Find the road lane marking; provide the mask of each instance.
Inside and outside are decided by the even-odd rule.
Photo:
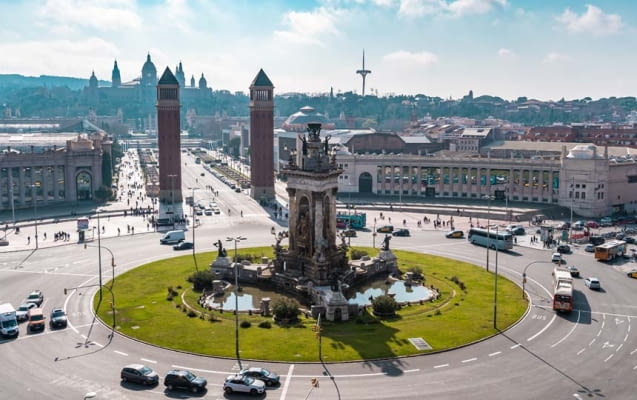
[[[600,329],[597,334],[596,336],[599,337],[601,335],[602,331],[601,329]]]
[[[156,364],[157,364],[157,361],[144,358],[141,358],[141,360],[149,363]]]
[[[628,338],[628,336],[630,335],[626,334],[624,340],[624,342],[626,342]]]
[[[520,344],[518,344],[511,346],[510,349],[514,349],[520,346]]]
[[[585,348],[582,349],[576,354],[579,355],[585,351]]]
[[[466,363],[475,361],[478,359],[475,357],[473,358],[472,358],[460,361],[463,363]]]
[[[550,327],[555,320],[556,318],[556,314],[554,314],[552,318],[545,327],[538,332],[534,335],[527,339],[527,341],[531,341],[533,340],[540,335]]]
[[[637,352],[637,349],[636,349],[632,351],[631,351],[630,355],[632,355]]]
[[[114,350],[114,353],[124,356],[128,356],[128,354],[117,350]]]
[[[487,356],[492,357],[493,357],[493,356],[501,354],[501,351],[496,351],[498,352],[491,353]]]
[[[442,364],[440,365],[434,366],[433,368],[435,369],[447,367],[450,365],[448,364]]]
[[[589,343],[589,346],[591,346],[596,340],[594,337]]]
[[[621,344],[617,347],[616,352],[617,352],[622,348],[623,344]]]
[[[573,332],[577,326],[578,326],[581,314],[578,310],[578,314],[577,319],[571,330],[563,337],[557,342],[552,345],[551,348],[553,348],[560,344],[560,343],[568,338]]]
[[[612,354],[608,356],[604,361],[605,362],[606,362],[611,359],[614,355],[615,354]]]
[[[286,398],[287,393],[290,383],[292,377],[295,364],[291,364],[289,367],[281,393],[280,399],[283,400]]]

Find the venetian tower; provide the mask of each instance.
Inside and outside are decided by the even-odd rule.
[[[159,193],[160,209],[159,218],[179,218],[183,215],[182,208],[182,195],[180,137],[180,110],[179,83],[167,66],[157,85],[157,101],[156,106],[157,110],[159,165],[159,177],[160,189]]]
[[[273,84],[261,68],[250,86],[250,155],[251,177],[251,196],[261,202],[270,202],[275,199],[274,180],[274,159],[273,155],[274,141],[273,112],[274,108],[273,97]]]
[[[347,271],[347,260],[345,252],[336,245],[336,198],[338,187],[338,177],[343,171],[336,166],[334,157],[329,154],[329,135],[322,142],[320,137],[321,123],[309,123],[306,135],[300,136],[297,140],[296,156],[292,154],[287,166],[281,171],[288,176],[287,190],[289,197],[289,247],[286,253],[282,254],[276,265],[277,272],[284,272],[288,275],[296,275],[299,281],[310,280],[314,285],[321,286],[333,283],[338,276]]]

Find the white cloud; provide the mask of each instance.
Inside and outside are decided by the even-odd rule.
[[[504,58],[510,58],[515,56],[516,55],[515,52],[509,49],[505,48],[500,48],[497,53],[499,57]]]
[[[43,21],[47,21],[52,24],[51,28],[58,32],[68,32],[72,31],[77,27],[87,27],[93,29],[104,31],[116,31],[124,28],[129,29],[138,29],[141,25],[141,19],[136,11],[136,5],[134,0],[114,0],[105,5],[103,1],[97,0],[47,0],[39,11],[39,16]]]
[[[295,43],[307,44],[324,45],[321,37],[325,35],[337,35],[339,31],[336,26],[339,18],[343,13],[341,10],[321,7],[309,12],[301,12],[291,11],[286,13],[283,18],[283,24],[287,26],[287,30],[277,31],[274,32],[274,37]]]
[[[387,54],[383,56],[383,60],[387,62],[399,64],[405,66],[428,66],[434,64],[438,62],[438,56],[432,53],[424,51],[422,52],[410,52],[401,50],[391,53]]]
[[[420,17],[425,15],[440,14],[448,13],[454,16],[460,16],[474,14],[484,14],[492,10],[494,6],[505,6],[508,0],[455,0],[451,1],[443,0],[400,0],[398,14],[405,17]]]
[[[565,62],[570,61],[570,56],[566,54],[555,52],[551,52],[546,55],[542,61],[542,63],[547,64],[557,64]]]
[[[614,14],[606,14],[599,8],[590,4],[586,6],[586,12],[580,15],[578,15],[567,8],[561,15],[555,18],[559,23],[564,24],[567,30],[572,33],[590,33],[594,35],[600,36],[612,34],[619,32],[623,25],[620,15]]]
[[[448,4],[447,9],[453,14],[459,16],[473,14],[484,14],[490,11],[495,6],[504,6],[507,4],[507,0],[457,0]]]
[[[405,17],[420,17],[425,15],[429,15],[438,13],[443,10],[446,6],[445,0],[400,0],[398,14]]]

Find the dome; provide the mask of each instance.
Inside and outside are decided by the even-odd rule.
[[[151,59],[150,54],[147,54],[147,59],[142,68],[142,75],[146,75],[146,73],[151,73],[156,76],[156,68],[152,62]]]
[[[207,86],[207,82],[202,72],[201,78],[199,80],[199,88],[202,89],[206,88]]]
[[[593,145],[577,145],[572,148],[566,157],[574,159],[592,159],[596,158],[597,147]]]
[[[93,87],[97,87],[98,83],[98,81],[95,75],[94,71],[93,71],[91,76],[89,80],[89,86]]]

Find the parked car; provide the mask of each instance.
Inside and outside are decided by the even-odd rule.
[[[227,377],[225,381],[223,386],[223,390],[228,394],[235,392],[240,392],[249,393],[254,395],[259,394],[263,394],[265,390],[265,384],[263,381],[246,376],[238,375],[232,375]]]
[[[590,243],[586,245],[584,249],[587,252],[594,252],[595,250],[595,246],[592,244]]]
[[[594,290],[600,290],[601,288],[601,284],[598,278],[594,277],[587,277],[585,280],[585,286],[589,287],[589,289]]]
[[[149,367],[141,364],[131,364],[124,367],[121,371],[121,380],[125,382],[129,382],[141,384],[146,385],[154,385],[158,384],[159,380],[158,374]]]
[[[637,278],[637,269],[634,269],[632,270],[628,272],[627,271],[627,276],[631,278]]]
[[[448,238],[463,238],[464,236],[464,232],[460,230],[454,230],[445,234],[445,237]]]
[[[395,236],[399,236],[406,237],[410,236],[410,232],[409,230],[404,228],[401,228],[397,230],[392,232],[392,235]]]
[[[41,308],[32,308],[28,313],[28,317],[27,330],[30,332],[39,331],[43,331],[45,328],[45,318],[43,312]]]
[[[624,237],[624,241],[627,243],[631,244],[635,244],[636,241],[634,237],[630,236],[626,236],[628,237]]]
[[[589,241],[589,242],[595,246],[597,246],[602,244],[606,241],[605,240],[602,236],[590,236]]]
[[[508,230],[511,234],[518,236],[520,235],[524,235],[525,233],[525,229],[522,227],[518,227]]]
[[[264,382],[268,386],[274,386],[280,384],[280,379],[279,375],[267,369],[263,368],[256,367],[240,370],[240,375],[246,376],[252,378],[257,379]]]
[[[586,221],[586,227],[590,228],[595,229],[599,228],[599,224],[595,221],[590,220],[592,221]]]
[[[605,227],[609,227],[613,225],[613,222],[611,218],[609,217],[604,217],[600,219],[600,226]]]
[[[49,322],[51,329],[58,328],[66,328],[68,323],[67,316],[63,308],[54,308],[51,313]]]
[[[352,229],[347,229],[342,231],[343,236],[348,237],[356,237],[357,235],[357,234],[356,230]]]
[[[577,267],[573,265],[572,265],[567,268],[567,269],[572,277],[580,277],[580,273]]]
[[[207,208],[204,210],[204,214],[207,216],[211,216],[213,215],[213,211],[212,208]]]
[[[557,252],[561,254],[567,254],[571,253],[571,247],[565,244],[562,244],[557,247]]]
[[[380,233],[392,233],[394,229],[392,225],[384,225],[378,228],[377,227],[377,232]]]
[[[39,290],[33,290],[28,296],[25,301],[25,303],[35,303],[39,308],[42,304],[44,299],[43,293]]]
[[[193,392],[197,392],[205,390],[208,381],[204,378],[198,377],[189,371],[183,370],[170,370],[164,378],[164,384],[168,390],[178,389],[189,390]]]
[[[24,303],[20,305],[16,311],[16,318],[18,322],[24,321],[28,319],[28,313],[30,309],[37,308],[37,304],[33,303]]]

